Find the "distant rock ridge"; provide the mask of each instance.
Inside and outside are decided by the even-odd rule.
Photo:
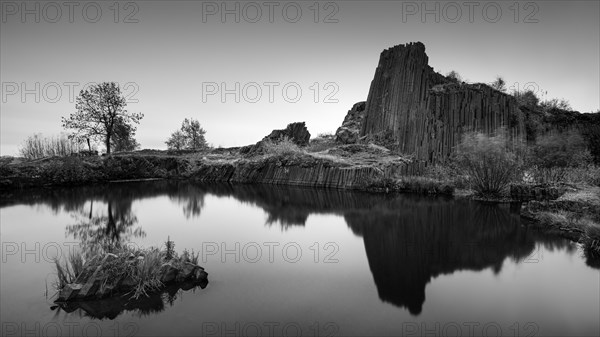
[[[451,153],[465,131],[476,130],[489,134],[504,126],[511,139],[524,140],[525,131],[523,115],[512,96],[496,90],[485,84],[472,84],[458,83],[436,72],[429,65],[424,43],[416,42],[385,49],[382,53],[372,81],[363,114],[364,118],[360,120],[360,134],[356,137],[348,137],[343,124],[336,135],[341,142],[367,137],[388,138],[389,142],[395,144],[394,149],[400,153],[414,156],[417,172],[428,165],[444,161]],[[356,114],[353,107],[346,118],[345,125],[351,114]]]

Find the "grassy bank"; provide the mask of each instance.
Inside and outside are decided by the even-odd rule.
[[[523,206],[522,214],[533,221],[533,226],[538,229],[545,232],[561,235],[572,240],[580,243],[588,259],[595,261],[600,261],[600,187],[585,185],[580,185],[555,200],[547,201],[530,201]]]

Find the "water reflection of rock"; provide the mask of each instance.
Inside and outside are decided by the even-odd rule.
[[[310,214],[336,214],[343,216],[350,229],[357,235],[363,238],[369,265],[381,300],[406,309],[415,315],[421,312],[425,299],[426,285],[437,276],[463,270],[482,270],[488,268],[498,273],[507,258],[519,261],[526,259],[536,259],[536,247],[542,245],[547,248],[574,251],[573,244],[566,240],[529,231],[522,224],[517,210],[511,210],[508,205],[490,205],[469,201],[406,195],[395,196],[344,191],[268,185],[256,185],[198,184],[178,182],[159,181],[149,183],[119,184],[102,187],[70,189],[63,192],[47,191],[42,194],[27,193],[7,199],[0,197],[0,207],[17,203],[47,203],[56,209],[77,209],[85,214],[83,205],[89,200],[99,200],[110,206],[108,214],[112,212],[115,225],[110,225],[90,236],[127,237],[128,223],[134,223],[131,207],[132,200],[165,195],[183,206],[185,217],[200,216],[206,194],[224,197],[233,197],[238,200],[261,208],[267,213],[267,223],[271,225],[278,224],[285,228],[292,226],[304,226]],[[123,220],[119,226],[117,219]]]
[[[489,268],[498,274],[507,258],[517,261],[534,261],[538,258],[536,248],[540,245],[553,249],[563,249],[573,252],[575,247],[566,240],[529,231],[521,223],[518,208],[512,208],[508,205],[492,205],[469,201],[408,195],[392,196],[369,194],[344,191],[271,186],[232,186],[214,185],[207,188],[209,193],[220,195],[232,195],[237,199],[263,208],[268,215],[269,222],[278,221],[283,228],[293,225],[304,225],[309,215],[317,213],[332,213],[342,215],[352,231],[363,238],[369,265],[381,300],[408,309],[414,316],[419,314],[425,301],[425,288],[432,278],[462,270],[472,270],[477,271]]]
[[[496,273],[501,270],[503,262],[506,258],[521,260],[530,256],[535,251],[535,240],[520,224],[519,216],[502,207],[494,205],[485,205],[471,202],[430,200],[413,198],[403,198],[389,201],[381,207],[393,212],[376,212],[372,214],[354,212],[344,215],[348,225],[363,236],[369,264],[381,299],[398,306],[406,307],[413,314],[419,314],[425,301],[425,288],[432,278],[444,274],[449,274],[461,270],[482,270],[490,267]]]

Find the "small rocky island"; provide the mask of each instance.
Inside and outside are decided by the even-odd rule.
[[[62,308],[69,308],[80,306],[85,310],[87,305],[82,306],[81,302],[96,302],[107,299],[123,297],[135,301],[141,298],[149,298],[162,292],[174,293],[180,290],[188,290],[198,287],[205,288],[208,283],[207,274],[203,268],[197,265],[198,255],[187,251],[179,256],[172,250],[173,244],[170,240],[166,242],[166,249],[162,250],[156,248],[142,249],[131,249],[123,247],[109,249],[113,252],[87,254],[79,253],[72,256],[64,263],[56,260],[56,266],[58,278],[58,294],[55,302]],[[114,300],[99,303],[114,304]]]

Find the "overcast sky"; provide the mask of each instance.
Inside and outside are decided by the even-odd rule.
[[[254,143],[274,129],[283,128],[290,122],[305,121],[312,135],[335,131],[352,105],[365,99],[382,50],[398,44],[416,41],[424,42],[432,68],[443,74],[455,69],[469,82],[490,82],[501,74],[511,86],[522,89],[527,85],[542,96],[568,99],[575,110],[589,112],[599,109],[600,75],[600,1],[570,1],[504,2],[427,2],[425,9],[420,2],[372,1],[303,2],[239,2],[147,1],[121,2],[118,8],[112,2],[76,2],[2,1],[2,20],[0,31],[0,70],[2,86],[0,155],[15,155],[21,142],[31,134],[57,135],[62,132],[60,118],[75,110],[74,97],[86,83],[108,81],[119,82],[129,100],[128,111],[145,113],[136,136],[143,148],[166,149],[164,142],[186,117],[198,119],[207,132],[207,141],[215,146],[236,146]]]

